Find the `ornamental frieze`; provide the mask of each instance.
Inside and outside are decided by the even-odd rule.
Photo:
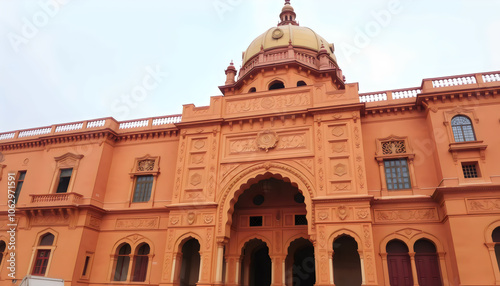
[[[226,109],[227,114],[239,114],[251,112],[262,111],[270,111],[275,109],[295,107],[308,106],[312,103],[311,102],[310,95],[306,93],[302,94],[293,94],[274,96],[268,96],[264,97],[238,101],[228,101]]]
[[[467,209],[469,213],[488,212],[500,212],[500,198],[491,198],[489,199],[467,199]]]
[[[375,222],[409,222],[432,221],[439,221],[438,213],[436,208],[424,208],[420,209],[416,209],[394,210],[374,210],[375,218]]]
[[[153,218],[148,218],[126,219],[118,219],[116,220],[115,229],[154,229],[158,228],[159,217],[155,217]]]

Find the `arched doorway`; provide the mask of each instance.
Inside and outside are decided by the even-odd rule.
[[[360,257],[358,251],[358,245],[354,238],[347,235],[343,235],[335,240],[333,243],[333,260],[334,282],[336,286],[354,286],[362,284],[362,279]]]
[[[386,247],[387,255],[387,260],[389,273],[390,285],[393,286],[413,286],[413,280],[411,266],[411,262],[407,245],[403,242],[397,239],[389,241]]]
[[[256,286],[267,286],[271,285],[271,269],[272,265],[270,256],[269,255],[269,248],[264,241],[257,239],[253,239],[245,244],[245,246],[242,250],[241,281],[241,285]]]
[[[195,286],[199,280],[200,260],[200,253],[199,255],[200,245],[196,239],[192,238],[187,240],[182,247],[182,260],[180,272],[180,286]]]
[[[286,285],[289,286],[313,286],[316,280],[315,265],[314,248],[312,243],[308,240],[303,238],[300,238],[293,241],[288,248],[288,254],[285,263],[286,271],[285,269]]]
[[[426,239],[420,239],[414,243],[415,258],[415,262],[417,270],[418,282],[420,286],[438,286],[442,285],[441,277],[440,273],[438,256],[435,245],[430,241]]]
[[[229,272],[227,283],[239,285],[264,285],[285,283],[285,259],[288,253],[288,241],[290,237],[307,237],[308,224],[305,198],[299,190],[297,186],[269,173],[257,177],[251,185],[246,185],[244,190],[237,196],[232,215],[229,240],[228,240],[226,257],[231,261],[228,266]],[[298,260],[304,260],[308,253],[301,249],[296,254],[303,257],[297,257]],[[234,276],[230,273],[239,273]],[[309,252],[313,252],[311,247]],[[258,272],[258,276],[253,274]]]

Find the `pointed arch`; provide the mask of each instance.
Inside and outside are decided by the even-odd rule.
[[[308,232],[311,233],[315,226],[312,204],[312,199],[314,196],[313,189],[313,185],[314,178],[310,178],[298,169],[293,166],[284,163],[272,162],[265,162],[242,167],[232,171],[233,172],[226,177],[234,179],[229,180],[222,188],[221,195],[218,201],[218,217],[219,221],[218,225],[217,236],[230,238],[230,229],[232,222],[232,215],[234,212],[234,207],[240,195],[253,184],[258,182],[263,179],[274,178],[288,182],[299,189],[305,199],[307,220],[311,222],[308,226]]]
[[[328,240],[328,249],[329,251],[333,251],[333,243],[334,243],[336,239],[340,238],[342,236],[349,236],[353,238],[356,242],[358,245],[358,249],[363,246],[363,244],[361,238],[355,231],[345,228],[333,232],[329,237]]]
[[[183,246],[188,240],[193,239],[197,240],[200,245],[200,249],[204,249],[205,243],[201,237],[202,236],[194,232],[188,232],[183,234],[178,237],[174,244],[174,253],[180,253],[182,252],[182,248]]]
[[[271,239],[268,238],[262,235],[256,233],[248,236],[241,240],[241,242],[238,246],[238,249],[240,252],[241,253],[245,246],[252,240],[257,240],[262,241],[271,251]]]

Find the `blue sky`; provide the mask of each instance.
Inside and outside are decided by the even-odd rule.
[[[217,87],[225,82],[224,70],[232,59],[240,67],[242,53],[254,38],[278,23],[278,15],[285,1],[279,0],[197,0],[187,1],[153,0],[57,0],[19,1],[0,0],[0,132],[111,116],[123,120],[182,113],[182,104],[208,105],[210,96],[221,95]],[[310,27],[327,40],[335,44],[338,62],[349,82],[360,82],[360,92],[367,92],[419,86],[424,78],[500,70],[500,20],[498,16],[500,1],[486,0],[336,0],[292,0],[300,25]]]

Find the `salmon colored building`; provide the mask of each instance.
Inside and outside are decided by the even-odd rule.
[[[18,285],[26,275],[64,279],[66,285],[204,285],[347,285],[500,285],[500,124],[500,71],[423,80],[420,87],[363,94],[358,93],[358,83],[346,83],[334,54],[334,46],[310,29],[298,25],[293,7],[287,1],[280,15],[281,22],[254,40],[243,55],[242,67],[238,72],[232,63],[227,69],[221,96],[212,97],[209,106],[184,105],[182,116],[178,115],[119,122],[111,117],[0,134],[0,219],[0,285]]]

